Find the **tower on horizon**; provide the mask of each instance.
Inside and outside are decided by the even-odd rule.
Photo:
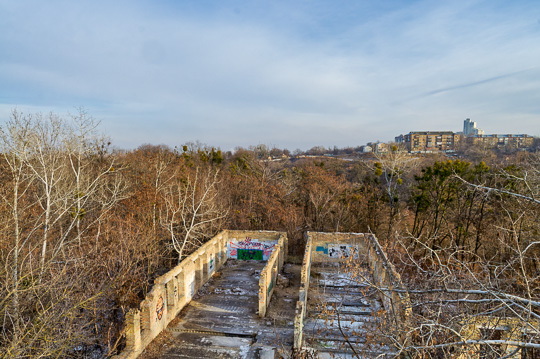
[[[477,128],[477,123],[467,118],[464,122],[463,130],[463,134],[466,136],[473,135],[483,135],[484,133],[485,132],[481,129]]]

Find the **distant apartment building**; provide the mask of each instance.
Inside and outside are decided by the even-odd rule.
[[[408,151],[413,153],[420,152],[436,152],[440,151],[445,152],[454,152],[460,142],[461,136],[458,134],[451,131],[413,131],[408,134],[395,137],[395,143],[404,143]]]
[[[528,148],[533,146],[534,138],[525,134],[489,134],[487,135],[484,134],[480,135],[475,135],[469,136],[466,140],[468,144],[477,145],[483,145],[489,147],[497,147],[520,148]]]

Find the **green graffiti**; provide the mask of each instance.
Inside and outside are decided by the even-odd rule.
[[[270,284],[268,288],[267,295],[267,297],[270,296],[271,291],[274,286],[274,280],[272,277],[271,280]]]
[[[238,249],[237,254],[237,259],[240,260],[263,260],[263,250],[253,249]]]

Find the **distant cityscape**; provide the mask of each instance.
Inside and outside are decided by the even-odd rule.
[[[454,152],[467,146],[482,146],[492,148],[519,149],[527,149],[533,146],[535,137],[524,134],[485,134],[485,131],[477,127],[477,123],[468,118],[463,122],[463,132],[441,131],[412,131],[407,134],[395,137],[395,143],[403,145],[410,153],[417,153]],[[361,152],[374,152],[379,153],[388,151],[388,144],[384,143],[369,143],[361,148]]]

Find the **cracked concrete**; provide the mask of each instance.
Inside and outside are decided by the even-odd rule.
[[[261,261],[244,261],[228,260],[221,270],[206,284],[199,291],[189,304],[157,339],[143,353],[140,357],[145,359],[156,358],[174,359],[191,358],[274,358],[275,353],[274,348],[283,354],[290,351],[293,341],[295,305],[298,298],[298,291],[300,266],[289,264],[285,265],[273,296],[265,318],[258,317],[258,301],[259,275],[266,263]]]

